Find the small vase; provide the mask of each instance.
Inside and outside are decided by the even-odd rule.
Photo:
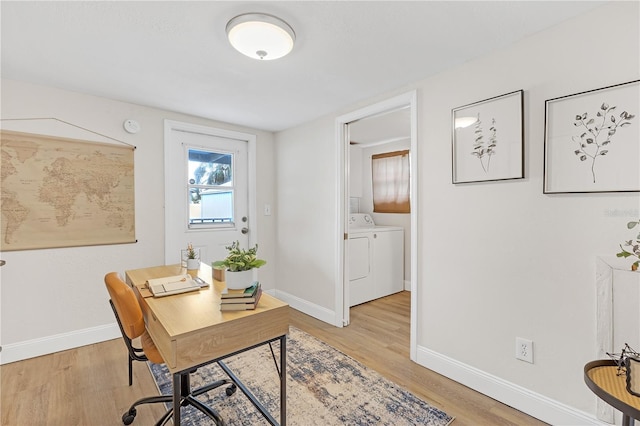
[[[253,281],[253,270],[234,272],[227,270],[225,272],[225,280],[227,288],[236,290],[240,289],[244,289],[250,287]]]

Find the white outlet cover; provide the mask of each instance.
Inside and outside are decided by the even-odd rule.
[[[533,342],[530,340],[518,337],[516,339],[516,351],[515,355],[517,359],[521,360],[526,362],[533,363]]]

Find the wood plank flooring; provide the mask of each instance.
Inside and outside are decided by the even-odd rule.
[[[505,425],[539,426],[545,423],[416,364],[409,359],[410,321],[410,292],[402,292],[351,308],[351,322],[348,327],[337,328],[294,310],[291,311],[291,324],[296,327],[326,342],[418,396],[425,401],[455,417],[452,426]]]
[[[126,349],[121,339],[109,341],[1,366],[0,424],[7,426],[59,426],[64,425],[101,426],[121,425],[121,416],[136,399],[157,393],[152,377],[145,364],[134,362],[134,385],[129,387],[127,381],[127,358]],[[339,329],[291,309],[291,324],[328,343],[361,362],[435,406],[456,417],[453,426],[477,425],[543,425],[539,421],[409,361],[409,319],[410,293],[404,292],[351,308],[351,326]],[[154,424],[164,411],[159,405],[139,407],[134,425],[144,426]]]

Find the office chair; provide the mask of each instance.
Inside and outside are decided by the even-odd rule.
[[[133,346],[133,341],[128,337],[123,328],[120,321],[118,320],[118,324],[125,343],[127,347],[128,351],[128,382],[129,386],[132,386],[133,380],[133,361],[147,361],[149,360],[144,353],[143,349]],[[117,319],[118,315],[114,304],[111,299],[109,301],[110,305],[113,311]]]
[[[110,303],[129,353],[129,385],[132,385],[132,361],[150,361],[156,363],[164,363],[163,359],[146,329],[141,307],[132,288],[124,282],[116,272],[107,273],[104,279],[106,286],[111,298]],[[181,406],[190,405],[201,411],[214,421],[216,425],[225,425],[224,421],[216,411],[199,401],[195,397],[221,386],[227,384],[226,395],[230,396],[234,394],[237,386],[227,379],[219,380],[208,385],[192,390],[190,386],[190,373],[195,372],[195,369],[183,374],[181,380],[182,385],[181,392]],[[122,420],[125,425],[130,425],[134,420],[137,413],[136,407],[142,404],[153,403],[171,403],[174,395],[161,395],[142,398],[133,403],[127,412],[123,413]],[[170,419],[173,413],[172,407],[158,421],[156,425],[163,425]],[[134,347],[132,340],[140,336],[141,348]]]

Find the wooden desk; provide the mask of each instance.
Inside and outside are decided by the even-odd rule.
[[[180,403],[181,373],[200,366],[219,361],[232,355],[280,339],[280,366],[281,396],[280,425],[286,425],[286,337],[289,327],[289,309],[287,304],[263,292],[258,306],[255,310],[220,312],[220,291],[225,288],[223,282],[213,281],[211,267],[203,263],[197,275],[211,285],[207,288],[192,292],[158,298],[154,298],[144,285],[148,279],[184,274],[187,270],[177,265],[161,266],[125,271],[127,284],[134,287],[143,311],[147,329],[173,376],[174,398],[174,425],[180,425]],[[243,384],[220,362],[219,364],[271,424],[278,424]]]
[[[618,366],[614,360],[598,360],[587,363],[584,368],[584,380],[588,387],[600,398],[613,407],[622,412],[623,416],[623,426],[633,426],[635,419],[640,419],[640,397],[637,397],[628,392],[626,388],[626,375],[618,375]]]

